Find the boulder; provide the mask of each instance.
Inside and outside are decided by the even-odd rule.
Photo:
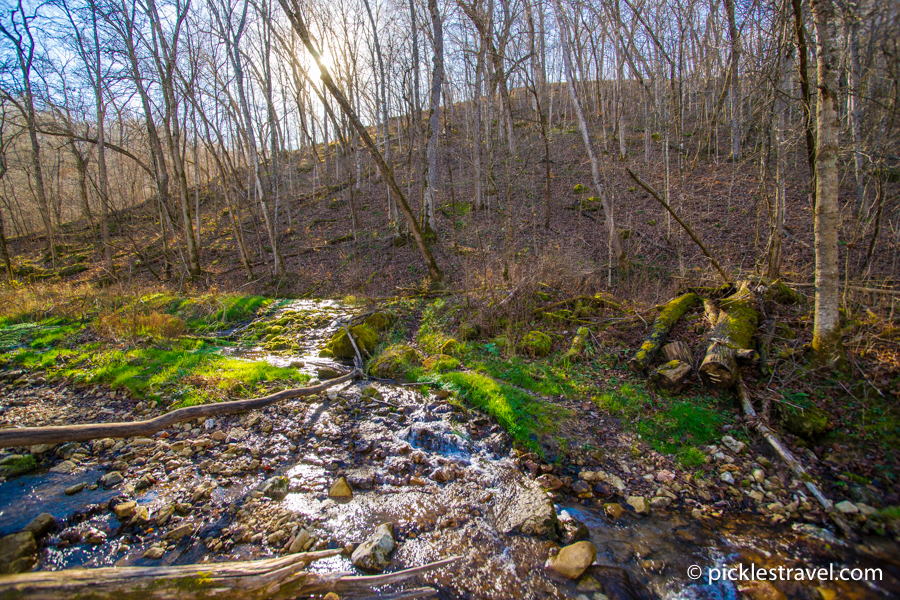
[[[365,324],[360,324],[349,329],[353,338],[353,342],[348,338],[346,329],[340,329],[333,335],[327,347],[335,357],[350,358],[356,357],[356,352],[353,343],[354,341],[361,354],[372,352],[378,343],[378,336],[377,332]]]
[[[316,373],[318,379],[322,381],[326,380],[333,379],[340,377],[346,373],[331,367],[325,366],[317,368]]]
[[[110,471],[103,476],[100,480],[101,485],[106,488],[110,488],[114,487],[118,485],[124,481],[124,478],[121,472],[117,471]]]
[[[30,532],[36,540],[40,540],[56,527],[56,521],[52,514],[48,513],[42,513],[37,517],[22,530],[25,532]]]
[[[558,534],[558,519],[552,501],[537,482],[526,481],[519,485],[510,487],[510,494],[506,496],[497,495],[494,500],[497,529],[507,534],[518,533],[551,539],[556,539]]]
[[[418,352],[413,348],[405,344],[395,344],[385,349],[372,363],[369,369],[370,373],[380,378],[395,379],[402,378],[406,373],[410,367],[422,365],[422,360]]]
[[[562,543],[567,545],[580,541],[588,539],[589,535],[589,531],[586,525],[572,516],[566,511],[562,511],[559,516],[559,527],[561,531],[560,538]]]
[[[382,332],[389,328],[396,320],[396,316],[389,312],[378,311],[371,314],[364,320],[364,324],[376,332]]]
[[[27,530],[0,538],[0,574],[6,575],[26,572],[31,569],[36,560],[37,546],[34,535]]]
[[[133,516],[135,512],[137,504],[135,501],[129,501],[116,505],[113,509],[114,512],[119,519],[124,519]]]
[[[611,519],[616,520],[622,516],[625,512],[625,509],[618,503],[608,503],[603,505],[604,511]]]
[[[381,572],[390,564],[390,555],[394,548],[393,526],[390,522],[379,525],[374,534],[355,549],[351,556],[351,561],[354,566],[366,571]]]
[[[548,355],[552,347],[552,339],[546,334],[537,330],[528,332],[520,342],[519,347],[523,352],[532,357],[542,357]]]
[[[568,546],[563,547],[557,556],[553,557],[547,562],[550,569],[559,574],[570,579],[577,579],[596,560],[597,554],[597,549],[591,542],[585,541],[580,541]]]
[[[837,503],[833,506],[837,511],[843,514],[855,514],[859,512],[858,506],[849,501],[845,500]]]
[[[0,476],[7,477],[11,477],[27,473],[36,469],[38,465],[36,460],[33,455],[29,454],[19,455],[13,454],[0,459]]]

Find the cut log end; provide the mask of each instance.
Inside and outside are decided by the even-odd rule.
[[[688,382],[692,369],[691,365],[676,359],[675,359],[663,365],[652,374],[650,378],[650,383],[658,389],[677,393],[684,389]]]

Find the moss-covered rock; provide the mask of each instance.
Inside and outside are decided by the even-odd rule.
[[[469,322],[462,322],[459,328],[458,336],[461,341],[469,341],[478,338],[481,333],[481,329],[478,324]]]
[[[453,357],[442,355],[432,356],[424,361],[423,367],[427,370],[431,372],[443,373],[457,369],[459,366],[459,360]]]
[[[377,332],[382,332],[389,328],[396,320],[396,316],[390,312],[378,311],[370,315],[364,320],[364,324]]]
[[[546,334],[540,331],[535,330],[528,333],[522,340],[519,345],[521,350],[530,356],[535,357],[542,357],[548,355],[552,347],[552,339]]]
[[[10,477],[30,472],[36,469],[38,465],[36,459],[29,453],[24,455],[11,455],[0,460],[0,476]]]
[[[398,379],[404,377],[410,368],[416,366],[420,366],[423,362],[417,350],[406,344],[395,344],[385,349],[370,365],[369,372],[376,377],[391,379]]]
[[[319,352],[318,356],[324,358],[332,358],[334,357],[334,353],[332,352],[330,348],[326,347]]]
[[[357,347],[361,353],[366,352],[371,353],[379,342],[378,334],[371,328],[364,324],[354,326],[350,330],[353,337],[353,343],[347,336],[346,329],[341,329],[333,335],[328,345],[328,347],[335,357],[352,358],[356,356],[353,344],[354,341]]]
[[[440,354],[445,355],[450,355],[454,354],[457,350],[459,345],[457,341],[451,338],[442,344],[440,348]]]
[[[831,428],[827,413],[819,408],[812,406],[801,409],[789,406],[779,405],[780,418],[785,430],[807,441],[814,441],[828,432]]]

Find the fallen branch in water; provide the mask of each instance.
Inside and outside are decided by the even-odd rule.
[[[118,438],[148,436],[177,423],[199,418],[238,413],[265,407],[280,401],[312,395],[321,392],[330,387],[354,379],[360,375],[359,369],[345,375],[311,387],[288,389],[260,398],[217,403],[181,408],[149,420],[119,423],[95,423],[65,426],[32,427],[0,429],[0,447],[13,447],[40,444],[56,444],[66,442],[80,442],[103,438]]]
[[[303,570],[312,561],[341,554],[341,549],[295,554],[280,558],[252,561],[152,567],[115,567],[34,572],[0,578],[0,597],[27,598],[31,600],[56,600],[80,597],[121,600],[140,597],[149,600],[186,600],[217,597],[251,599],[286,600],[319,593],[334,592],[341,594],[370,592],[379,587],[408,580],[422,573],[449,565],[462,558],[458,556],[417,567],[379,576],[355,576],[352,572],[310,573]],[[436,593],[432,588],[418,588],[395,594],[394,598],[418,598]]]

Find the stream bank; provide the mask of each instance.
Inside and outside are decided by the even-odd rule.
[[[733,582],[692,582],[687,576],[688,566],[718,567],[739,562],[786,566],[836,564],[882,568],[886,579],[879,585],[795,582],[776,591],[793,598],[876,598],[898,593],[896,545],[885,536],[844,543],[819,525],[776,518],[803,510],[796,483],[774,464],[756,484],[784,508],[761,515],[735,512],[722,485],[699,486],[665,465],[663,456],[629,456],[632,438],[613,428],[606,430],[623,452],[610,451],[602,466],[554,464],[514,446],[512,438],[492,419],[439,392],[381,382],[354,382],[313,397],[283,403],[244,415],[189,422],[146,439],[108,440],[31,449],[39,470],[0,483],[0,536],[18,532],[41,513],[51,513],[57,525],[44,540],[34,569],[172,564],[259,558],[293,551],[344,548],[344,555],[312,564],[316,570],[352,570],[351,554],[381,523],[392,522],[395,545],[388,570],[415,566],[456,554],[464,555],[461,565],[422,577],[445,598],[700,598],[767,597],[739,591]],[[32,373],[6,376],[3,418],[21,425],[125,419],[157,415],[162,409],[101,386],[86,390]],[[263,345],[230,349],[232,355],[266,360],[316,376],[325,368],[347,368],[317,353],[351,311],[331,302],[315,326],[305,328],[296,345],[275,356]],[[576,582],[556,578],[543,565],[560,544],[586,536],[598,549],[597,564]],[[757,457],[725,441],[708,451],[713,461],[747,470]],[[329,498],[333,484],[343,476],[352,490],[351,498]],[[310,311],[315,302],[287,306],[266,321],[276,323],[286,311]],[[650,506],[648,515],[635,511],[638,496]]]

